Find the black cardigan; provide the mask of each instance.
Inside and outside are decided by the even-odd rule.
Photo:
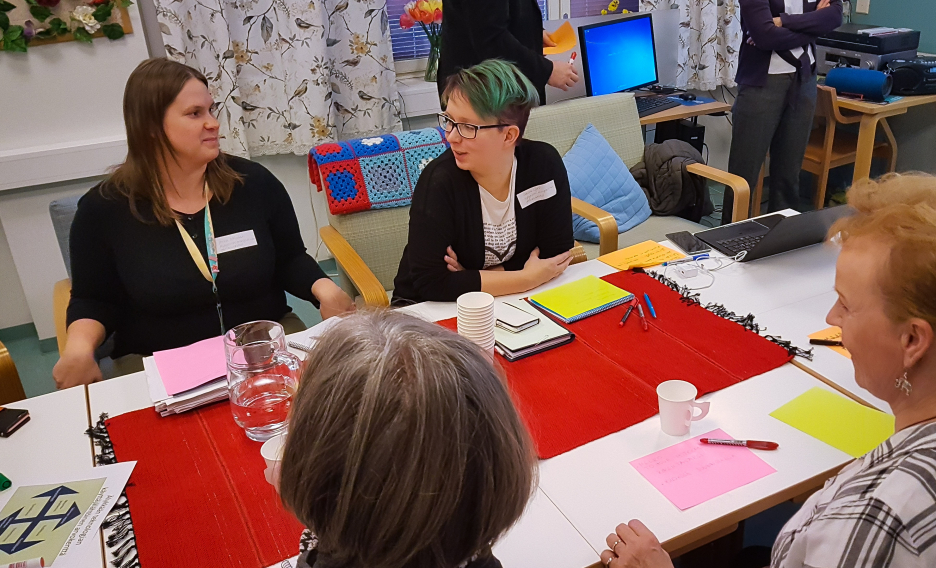
[[[103,192],[103,182],[89,191],[79,202],[70,235],[72,294],[67,313],[67,323],[86,318],[98,321],[115,337],[114,357],[132,353],[147,355],[154,351],[178,347],[221,334],[212,287],[194,263],[175,224],[164,226],[155,222],[149,203],[140,204],[140,213],[152,222],[145,223],[132,216],[127,198]],[[210,203],[215,238],[253,229],[258,245],[220,254],[217,284],[226,329],[253,320],[278,320],[291,310],[286,303],[285,291],[316,304],[310,288],[315,281],[326,276],[305,249],[292,203],[283,185],[263,166],[240,158],[228,157],[229,165],[244,177],[244,183],[235,187],[226,205],[213,198]],[[180,220],[205,257],[204,210]]]
[[[772,53],[786,51],[801,47],[812,52],[815,58],[815,42],[817,37],[831,31],[842,24],[842,0],[832,0],[830,6],[822,10],[816,10],[818,2],[803,1],[803,14],[785,14],[785,0],[739,0],[741,18],[742,38],[735,81],[740,85],[762,86],[766,84]],[[773,22],[773,18],[779,16],[784,27],[777,27]],[[746,43],[749,38],[753,40],[755,45]]]
[[[503,59],[514,63],[534,85],[539,95],[541,105],[546,103],[545,87],[552,72],[552,62],[543,56],[542,15],[536,0],[445,0],[441,34],[441,48],[437,79],[439,94],[443,91],[447,77],[462,68],[467,68],[492,58]]]
[[[426,166],[415,187],[410,212],[408,243],[404,251],[394,283],[394,305],[425,301],[455,301],[462,293],[481,290],[481,271],[484,263],[484,239],[479,186],[469,171],[459,169],[450,148]],[[541,258],[550,258],[570,250],[574,244],[572,229],[571,194],[566,170],[559,154],[551,145],[537,141],[523,140],[515,149],[516,164],[515,191],[517,196],[525,190],[551,181],[555,183],[556,195],[531,204],[525,208],[521,207],[519,197],[515,199],[517,238],[516,253],[502,266],[509,271],[521,270],[533,250],[539,246]],[[452,247],[466,271],[452,272],[447,269],[444,257],[448,246]]]

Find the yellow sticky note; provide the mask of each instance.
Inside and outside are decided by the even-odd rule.
[[[818,387],[814,387],[770,414],[771,416],[856,458],[862,456],[879,445],[895,432],[895,420],[893,416],[863,405],[838,394]]]
[[[567,21],[555,31],[550,33],[550,37],[556,45],[555,47],[544,47],[542,52],[546,55],[560,54],[568,51],[574,48],[577,42],[575,33],[570,23]]]
[[[598,260],[620,270],[627,270],[632,268],[657,266],[665,262],[681,259],[686,255],[649,240],[599,257]]]
[[[807,338],[813,339],[841,341],[842,333],[840,327],[834,326],[824,330],[810,334]],[[841,346],[818,346],[821,347],[826,347],[846,357],[851,358],[850,354],[846,348]]]

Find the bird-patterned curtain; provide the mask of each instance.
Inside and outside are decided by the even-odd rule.
[[[361,137],[400,129],[391,42],[385,0],[155,0],[158,19],[168,57],[199,69],[207,76],[221,126],[221,149],[228,153],[245,157],[287,153],[304,154],[315,145],[331,140]]]
[[[741,39],[741,32],[738,0],[640,0],[639,11],[679,9],[678,61],[676,87],[711,91],[721,85],[731,87],[735,86],[734,78],[736,73]]]

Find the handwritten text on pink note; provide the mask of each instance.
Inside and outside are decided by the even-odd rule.
[[[195,343],[191,345],[179,348],[155,352],[153,358],[167,392],[170,396],[189,390],[226,375],[227,369],[223,337],[219,336]]]
[[[732,439],[725,431],[718,429],[677,444],[630,462],[635,469],[682,511],[759,479],[777,471],[748,448],[701,444],[699,438]]]

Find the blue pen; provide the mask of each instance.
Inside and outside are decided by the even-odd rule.
[[[646,303],[653,318],[656,319],[657,317],[654,307],[651,302],[649,297],[647,293],[644,293],[644,298]]]
[[[710,255],[707,253],[703,253],[674,261],[670,261],[662,263],[663,266],[669,266],[691,262],[695,261],[704,260],[710,258]]]

